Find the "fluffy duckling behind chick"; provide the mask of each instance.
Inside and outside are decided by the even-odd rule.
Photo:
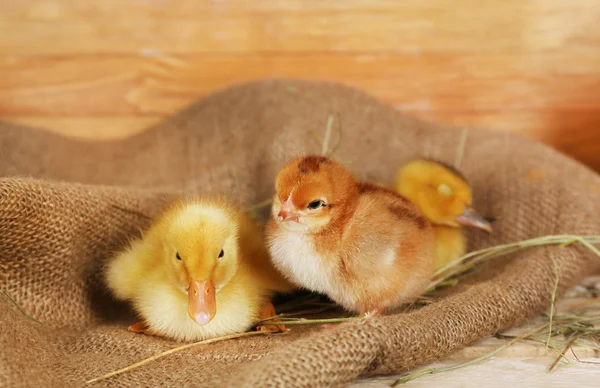
[[[191,200],[176,205],[167,210],[142,236],[108,262],[106,273],[106,280],[109,288],[118,299],[131,301],[142,321],[131,326],[130,330],[184,341],[201,340],[246,331],[258,321],[276,314],[270,299],[274,293],[292,291],[292,286],[272,267],[260,228],[251,219],[229,203],[218,200]]]
[[[459,258],[465,254],[467,242],[463,227],[471,227],[491,232],[492,228],[490,223],[481,217],[472,207],[472,189],[464,176],[457,170],[440,162],[423,159],[418,159],[407,163],[398,170],[395,185],[397,192],[418,206],[434,227],[436,250],[435,266],[436,270]]]

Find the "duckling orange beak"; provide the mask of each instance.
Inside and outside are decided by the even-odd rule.
[[[204,281],[200,281],[190,280],[188,292],[188,314],[195,322],[201,325],[206,325],[212,320],[216,313],[216,291],[211,279]]]
[[[295,208],[295,207],[290,196],[282,205],[280,210],[278,214],[278,221],[297,221],[299,220],[299,216],[298,214],[294,212]]]
[[[471,227],[483,230],[488,232],[492,232],[492,227],[490,223],[482,217],[476,213],[476,212],[471,206],[466,206],[464,213],[456,217],[456,221],[462,226]]]

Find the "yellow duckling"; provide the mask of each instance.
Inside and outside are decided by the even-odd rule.
[[[182,341],[196,341],[248,330],[259,320],[272,316],[276,313],[270,299],[275,293],[292,291],[292,286],[272,267],[261,229],[250,218],[230,204],[219,200],[191,200],[176,205],[168,209],[139,239],[132,241],[127,248],[108,261],[106,279],[109,288],[118,299],[131,301],[142,321],[130,326],[131,331],[162,336]]]
[[[464,176],[454,168],[439,162],[423,159],[419,159],[410,162],[400,168],[397,173],[395,185],[397,192],[417,205],[434,227],[436,243],[436,250],[435,269],[437,270],[464,255],[466,250],[466,237],[462,228],[463,226],[476,228],[491,232],[492,228],[490,223],[477,214],[472,207],[472,189]]]

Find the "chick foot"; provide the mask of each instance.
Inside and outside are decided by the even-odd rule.
[[[274,307],[271,302],[266,302],[262,307],[260,313],[260,320],[268,319],[277,315]],[[276,329],[282,332],[287,332],[291,330],[282,325],[269,325],[265,324],[257,326],[256,329],[258,331],[271,331]]]
[[[137,333],[156,336],[159,337],[164,337],[164,336],[150,329],[148,325],[145,322],[141,321],[129,326],[128,331],[132,332]]]
[[[361,316],[367,318],[380,316],[385,310],[385,308],[372,308],[374,309],[370,309],[361,313]]]

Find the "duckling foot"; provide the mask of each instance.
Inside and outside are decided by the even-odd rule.
[[[274,307],[271,302],[266,302],[262,307],[260,313],[260,320],[268,319],[277,315]],[[278,330],[281,332],[287,332],[291,330],[282,325],[268,325],[264,324],[256,327],[256,331],[267,331]]]
[[[159,337],[163,337],[162,335],[156,332],[151,330],[147,324],[145,322],[141,321],[129,326],[128,331],[132,332],[137,333],[156,336]]]

